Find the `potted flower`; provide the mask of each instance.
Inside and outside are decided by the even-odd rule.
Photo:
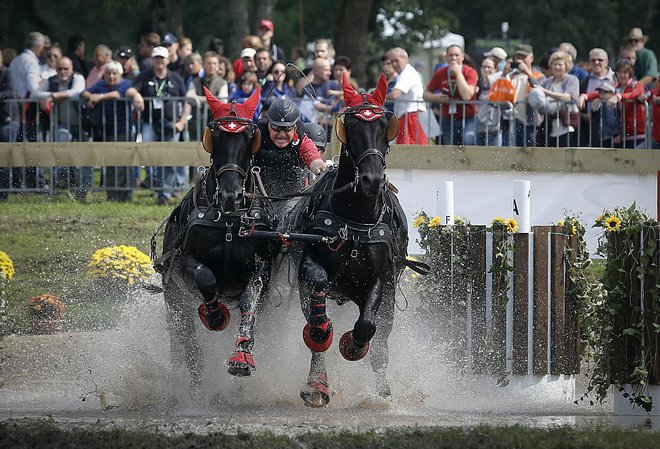
[[[155,273],[151,260],[148,256],[133,246],[120,245],[102,248],[94,252],[88,264],[88,274],[98,281],[102,292],[123,295],[127,295],[131,287],[135,287],[148,280],[151,275]]]
[[[43,294],[29,299],[28,304],[28,308],[30,315],[30,324],[32,329],[32,333],[37,334],[52,334],[61,330],[61,321],[66,313],[66,309],[64,303],[56,296],[48,294]]]
[[[4,251],[0,251],[0,336],[4,335],[5,329],[4,324],[7,316],[5,294],[5,285],[13,278],[15,271],[13,261]]]

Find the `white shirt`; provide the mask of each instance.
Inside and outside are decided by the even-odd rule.
[[[394,104],[394,112],[397,117],[401,117],[407,112],[411,112],[426,111],[426,107],[423,101],[423,96],[424,88],[420,74],[417,71],[412,65],[407,64],[402,71],[397,77],[396,82],[393,88],[401,91],[403,93],[397,99]]]
[[[38,90],[41,80],[41,73],[39,60],[36,54],[30,49],[26,49],[13,59],[9,67],[9,74],[10,86],[15,98],[26,98],[27,94],[35,92]]]

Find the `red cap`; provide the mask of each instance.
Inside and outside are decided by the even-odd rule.
[[[273,32],[274,32],[274,25],[272,21],[271,20],[263,19],[265,20],[261,20],[259,24],[259,28],[265,28]]]

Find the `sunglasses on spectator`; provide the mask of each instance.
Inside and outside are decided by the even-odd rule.
[[[57,67],[56,70],[59,71],[66,70],[70,70],[70,68],[68,67]]]
[[[270,123],[270,127],[276,132],[282,132],[280,131],[287,132],[288,132],[292,130],[293,128],[293,126],[280,126]]]
[[[640,39],[629,39],[628,42],[631,43],[636,43],[640,41]]]

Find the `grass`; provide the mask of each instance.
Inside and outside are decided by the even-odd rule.
[[[156,206],[154,198],[149,191],[135,190],[133,202],[128,203],[106,202],[102,192],[93,192],[84,203],[72,201],[63,195],[48,197],[36,195],[12,195],[7,202],[0,203],[0,249],[9,255],[14,262],[15,276],[5,287],[8,318],[1,333],[19,333],[25,330],[27,319],[26,301],[32,296],[48,293],[58,296],[66,303],[68,313],[65,319],[65,325],[77,329],[96,317],[88,317],[89,311],[96,310],[101,314],[109,311],[102,306],[104,298],[94,297],[99,294],[91,288],[93,281],[86,273],[86,267],[90,257],[95,250],[106,246],[123,244],[135,246],[143,252],[149,255],[149,241],[156,229],[172,210],[172,206]]]
[[[380,448],[413,449],[435,448],[454,449],[486,448],[499,449],[523,448],[546,449],[592,449],[655,448],[660,447],[660,433],[643,430],[606,428],[596,429],[577,429],[569,427],[559,427],[543,429],[518,426],[504,427],[479,426],[470,428],[451,427],[445,428],[405,428],[381,432],[372,430],[356,433],[347,431],[306,433],[295,436],[276,435],[270,432],[231,435],[222,433],[211,433],[203,435],[189,433],[181,435],[167,436],[159,432],[125,430],[119,429],[94,431],[87,429],[61,430],[54,423],[47,421],[38,422],[10,420],[0,423],[0,447],[23,448],[54,448],[59,447],[92,449],[101,448],[205,448],[209,447],[245,449],[249,448],[288,449],[332,449],[341,448],[364,449]]]

